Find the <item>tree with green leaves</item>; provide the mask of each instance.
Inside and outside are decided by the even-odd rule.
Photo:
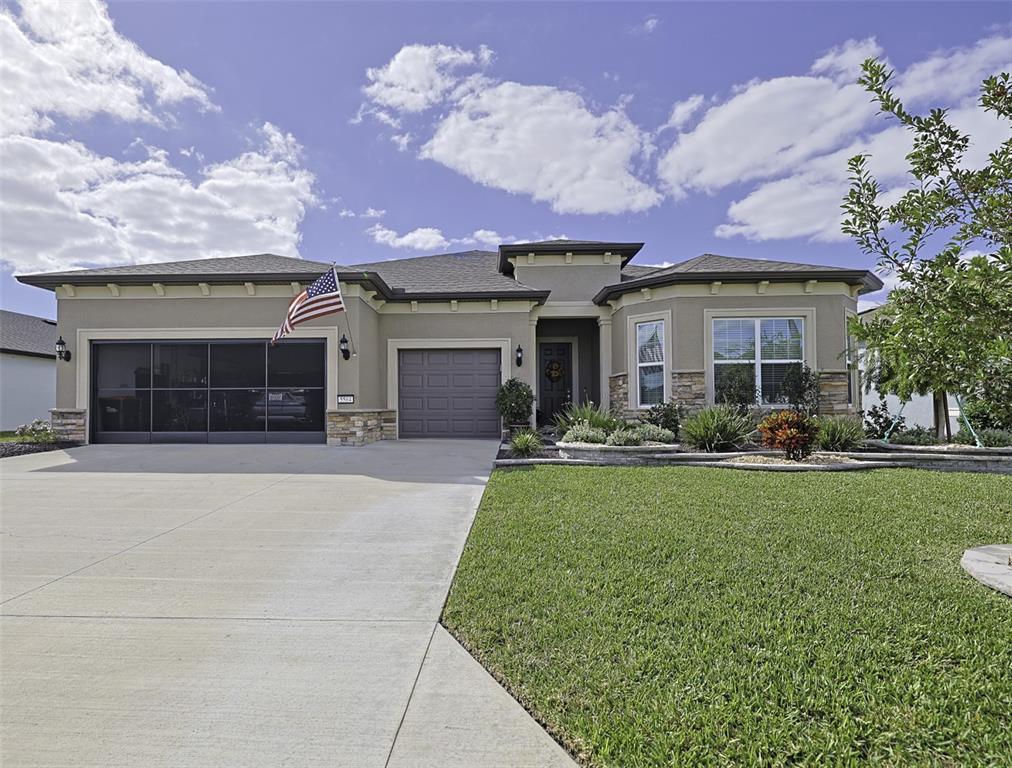
[[[964,161],[971,139],[951,125],[945,109],[934,109],[926,116],[909,113],[889,85],[893,75],[882,62],[868,59],[858,82],[872,94],[881,112],[897,120],[913,134],[913,149],[907,156],[912,182],[898,202],[883,203],[883,191],[869,169],[867,155],[857,155],[849,161],[851,188],[844,200],[843,232],[853,238],[865,253],[877,256],[879,270],[896,276],[898,282],[873,320],[851,322],[851,333],[866,345],[867,371],[879,390],[897,395],[902,399],[932,393],[944,405],[945,393],[983,404],[1012,428],[1012,89],[1008,72],[985,79],[981,88],[980,107],[1009,125],[1009,138],[990,155],[984,168],[968,168]],[[938,424],[940,437],[949,420],[945,414]]]

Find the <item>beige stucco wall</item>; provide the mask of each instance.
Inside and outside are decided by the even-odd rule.
[[[618,283],[620,279],[619,257],[615,256],[615,265],[591,265],[575,264],[565,265],[527,266],[522,263],[516,265],[514,275],[517,281],[533,288],[551,291],[550,302],[571,301],[589,301],[606,285]]]
[[[173,329],[210,329],[206,338],[229,338],[231,330],[247,328],[276,328],[283,320],[290,300],[290,296],[270,296],[130,299],[126,298],[62,298],[58,300],[58,332],[65,339],[72,354],[72,361],[57,365],[57,407],[72,408],[77,406],[78,365],[86,358],[78,346],[79,330],[104,330],[107,338],[115,338],[115,330],[124,330],[123,338],[130,338],[127,332],[150,331],[148,338],[159,338],[159,331],[169,331]],[[300,326],[303,333],[312,329],[337,329],[338,336],[347,326],[347,320],[342,314],[314,320]],[[327,370],[328,383],[338,381],[341,371]],[[261,338],[269,338],[272,333],[266,332]]]
[[[38,419],[49,420],[49,410],[55,406],[56,373],[57,361],[49,358],[4,353],[0,353],[0,429],[10,430]]]
[[[754,308],[766,311],[784,309],[788,313],[792,310],[815,309],[815,364],[811,366],[820,370],[843,370],[845,366],[841,353],[845,350],[845,310],[856,311],[856,301],[844,292],[829,294],[805,294],[799,289],[798,295],[757,295],[685,297],[647,301],[619,309],[613,316],[613,372],[627,372],[627,317],[665,311],[671,311],[673,328],[668,331],[672,338],[673,370],[704,370],[707,364],[705,357],[705,310],[729,310]],[[806,328],[806,334],[810,334],[812,329]]]

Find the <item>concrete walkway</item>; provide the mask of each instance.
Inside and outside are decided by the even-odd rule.
[[[350,450],[315,446],[96,446],[0,460],[0,705],[0,764],[12,766],[476,766],[573,766],[572,761],[436,622],[496,451],[493,442],[404,440]]]

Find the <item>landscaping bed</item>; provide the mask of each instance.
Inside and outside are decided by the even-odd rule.
[[[675,764],[906,764],[998,765],[1012,755],[1012,731],[1007,726],[1012,696],[1012,601],[968,577],[958,565],[964,549],[1007,538],[1012,526],[1012,478],[909,470],[815,474],[738,473],[694,467],[538,467],[522,472],[493,472],[444,611],[443,622],[540,722],[588,766],[665,766]]]
[[[78,446],[76,443],[62,442],[26,442],[0,441],[0,458],[6,458],[10,457],[70,448]]]

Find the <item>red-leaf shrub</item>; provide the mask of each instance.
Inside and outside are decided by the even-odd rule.
[[[788,459],[798,461],[809,455],[819,430],[818,423],[812,418],[803,413],[793,410],[780,410],[767,415],[758,425],[762,443],[767,446],[783,450]]]

